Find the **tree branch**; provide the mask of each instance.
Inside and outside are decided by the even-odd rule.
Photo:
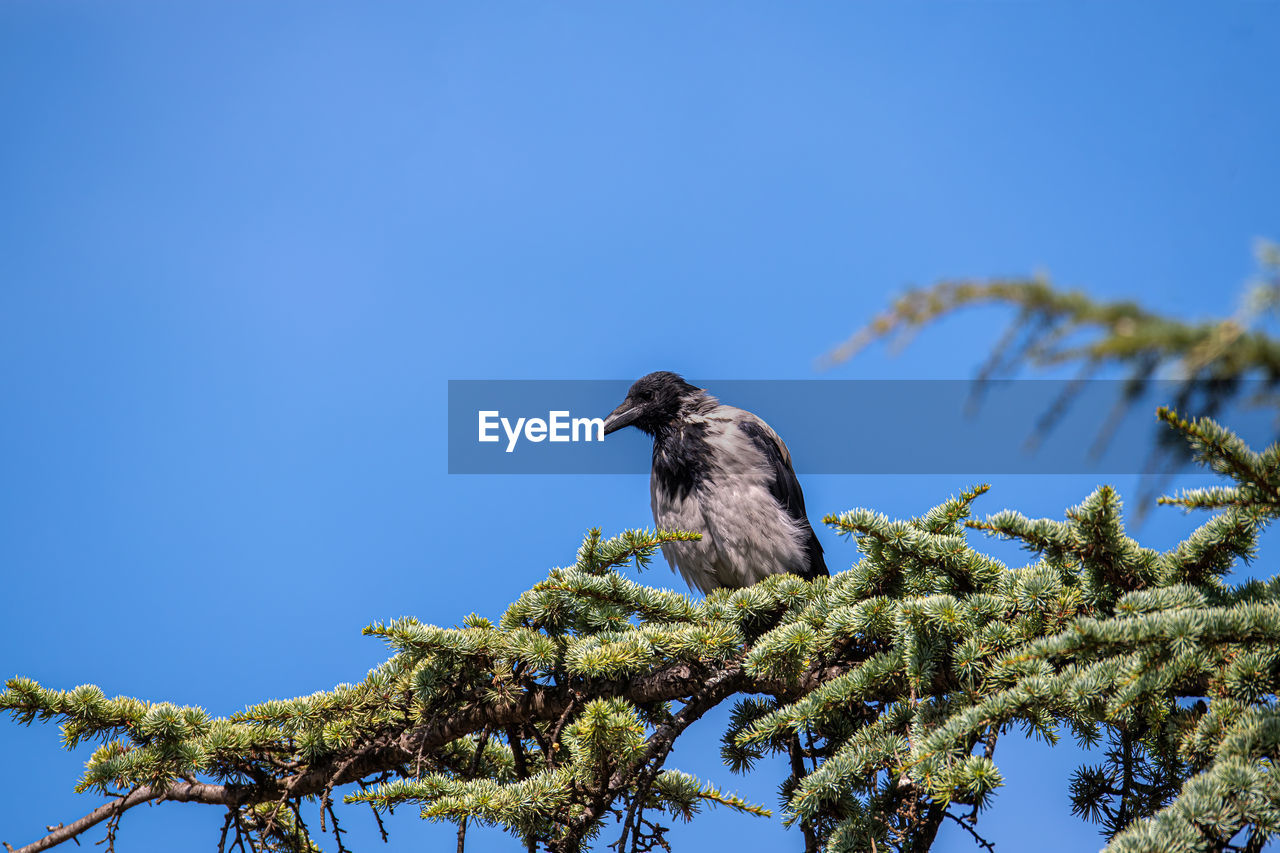
[[[70,824],[60,825],[44,837],[28,845],[15,849],[13,853],[37,853],[74,838],[101,822],[109,820],[138,805],[154,800],[161,799],[182,802],[195,802],[233,806],[242,804],[241,797],[248,788],[232,785],[214,785],[184,782],[174,784],[162,791],[150,786],[142,786],[127,794],[103,805]]]
[[[147,785],[97,808],[75,822],[61,826],[35,842],[17,849],[13,853],[36,853],[75,838],[97,824],[142,803],[159,799],[234,807],[284,799],[300,799],[398,767],[422,753],[438,749],[456,739],[485,729],[500,730],[534,721],[551,722],[560,719],[573,700],[573,687],[559,688],[533,684],[516,700],[504,704],[468,705],[437,722],[389,734],[287,777],[268,779],[250,784],[175,782],[162,790]],[[732,692],[769,693],[794,691],[794,686],[775,679],[748,679],[742,675],[740,662],[729,661],[718,664],[675,663],[629,681],[604,686],[597,695],[617,695],[639,705],[699,696],[705,701],[691,702],[686,711],[697,706],[697,714],[677,729],[656,732],[648,755],[653,756],[669,746],[682,729]],[[821,682],[845,668],[827,666],[823,672],[809,675],[803,680]]]

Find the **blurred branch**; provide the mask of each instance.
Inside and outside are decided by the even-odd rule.
[[[1014,371],[1020,366],[1049,367],[1071,362],[1126,366],[1137,375],[1148,379],[1164,369],[1188,381],[1238,379],[1253,374],[1272,380],[1280,379],[1280,342],[1255,327],[1280,304],[1280,246],[1261,240],[1257,252],[1260,274],[1247,288],[1238,310],[1228,318],[1198,322],[1177,320],[1129,301],[1101,302],[1078,290],[1060,290],[1046,277],[944,281],[927,288],[911,289],[821,360],[826,368],[849,360],[878,340],[901,338],[963,308],[987,305],[1005,305],[1019,309],[1008,331],[998,341],[983,373]]]

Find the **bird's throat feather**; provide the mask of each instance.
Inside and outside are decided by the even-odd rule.
[[[659,488],[676,499],[682,499],[695,490],[708,485],[713,475],[707,438],[707,424],[694,422],[680,424],[679,428],[655,436],[653,451],[653,476]]]

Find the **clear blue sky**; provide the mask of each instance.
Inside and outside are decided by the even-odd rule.
[[[1192,316],[1227,312],[1252,267],[1252,239],[1280,235],[1280,124],[1274,60],[1280,13],[1275,3],[599,4],[237,3],[9,0],[0,6],[0,557],[7,588],[0,628],[0,674],[203,706],[218,713],[359,678],[384,655],[360,627],[405,613],[448,626],[472,611],[491,616],[572,554],[588,526],[613,531],[650,522],[643,477],[451,477],[445,473],[445,391],[447,378],[631,378],[657,368],[723,378],[815,378],[814,361],[910,283],[1047,269],[1063,282]],[[1011,783],[982,825],[1005,849],[1096,850],[1095,830],[1069,816],[1064,787],[1076,754],[1008,745],[996,755]],[[96,804],[69,792],[85,755],[60,753],[56,729],[0,724],[0,838],[19,845]],[[827,375],[842,377],[968,377],[998,332],[991,314],[944,323],[895,359],[877,350]],[[813,516],[861,505],[899,516],[920,513],[969,482],[952,477],[824,477],[804,483]],[[221,821],[217,809],[174,805],[132,811],[123,821],[120,851],[212,850]],[[799,849],[778,824],[718,812],[673,836],[680,849]],[[1000,478],[981,507],[1057,516],[1095,485],[1080,478]],[[740,780],[717,766],[714,717],[676,750],[674,763],[774,806],[774,773]],[[393,821],[392,850],[435,849],[453,835],[402,810]],[[1161,510],[1140,537],[1164,548],[1194,522]],[[830,565],[848,566],[855,549],[824,533]],[[479,832],[472,850],[518,850],[503,834]],[[359,849],[375,849],[366,815],[351,812]],[[971,850],[964,836],[946,834],[938,850]],[[678,586],[660,561],[648,581]]]

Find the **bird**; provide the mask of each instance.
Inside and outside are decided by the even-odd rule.
[[[773,429],[754,413],[720,403],[716,397],[669,371],[657,371],[636,380],[621,403],[604,420],[604,436],[631,425],[652,437],[651,502],[655,524],[659,529],[699,532],[702,540],[670,542],[661,546],[665,558],[690,586],[705,594],[721,588],[746,588],[773,574],[790,573],[808,579],[829,575],[821,545],[807,517],[802,490],[793,469],[789,449]]]

